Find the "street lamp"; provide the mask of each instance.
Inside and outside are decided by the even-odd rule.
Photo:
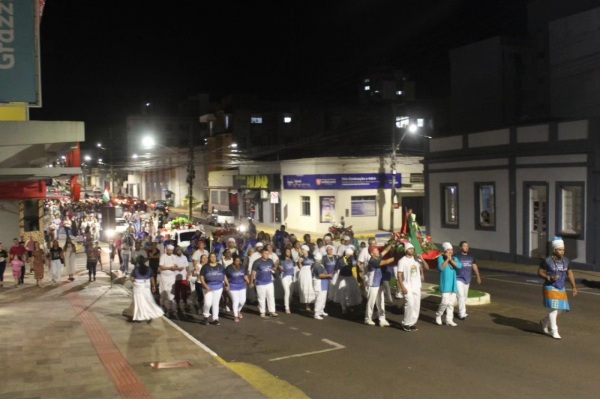
[[[392,133],[392,149],[391,170],[392,174],[391,191],[390,214],[390,232],[394,233],[394,202],[396,198],[396,153],[399,149],[402,142],[408,133],[428,138],[432,138],[418,133],[419,128],[417,124],[411,124],[409,117],[396,117],[396,121]],[[397,145],[395,144],[396,128],[402,129],[404,131]]]

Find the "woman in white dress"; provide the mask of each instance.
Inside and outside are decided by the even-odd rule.
[[[69,276],[68,280],[73,281],[75,280],[74,275],[76,272],[75,262],[76,256],[76,244],[72,242],[71,237],[67,237],[65,245],[63,249],[64,251],[65,267]]]
[[[315,302],[315,295],[312,278],[312,266],[314,263],[314,258],[310,253],[310,249],[308,245],[302,245],[300,255],[298,259],[297,264],[300,270],[298,274],[298,282],[300,302],[306,306],[306,311],[311,311],[309,304]]]
[[[153,295],[156,291],[156,283],[153,271],[145,263],[145,258],[139,255],[136,259],[135,267],[131,275],[131,280],[133,284],[132,321],[138,323],[143,321],[152,322],[153,319],[163,316],[164,313],[161,307],[157,305]]]

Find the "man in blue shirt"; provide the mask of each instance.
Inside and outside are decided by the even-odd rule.
[[[258,300],[258,307],[262,318],[266,318],[265,311],[265,301],[266,303],[271,317],[277,317],[278,315],[275,308],[275,302],[273,278],[273,274],[276,270],[276,267],[272,259],[270,258],[271,252],[266,248],[262,250],[261,257],[252,263],[252,272],[250,282],[250,288],[253,288],[256,284],[256,289]]]
[[[453,311],[457,293],[458,292],[456,271],[462,268],[462,264],[458,258],[453,256],[453,247],[449,242],[445,242],[442,244],[444,253],[438,257],[438,268],[440,271],[440,282],[439,289],[442,296],[441,302],[436,313],[436,324],[442,325],[442,315],[446,312],[446,318],[445,323],[449,326],[455,327],[457,324],[453,322]]]
[[[365,324],[370,325],[375,325],[372,319],[374,306],[376,306],[379,320],[379,325],[386,328],[389,324],[386,319],[385,310],[385,290],[382,283],[382,268],[393,263],[394,259],[393,257],[383,260],[384,257],[390,249],[392,245],[390,242],[384,249],[381,254],[376,246],[370,248],[370,253],[371,257],[368,262],[368,277],[369,287],[367,293],[367,304],[365,314]]]
[[[458,316],[459,320],[464,320],[468,315],[466,312],[466,302],[468,295],[472,272],[475,272],[477,283],[481,284],[481,278],[475,258],[469,254],[469,244],[465,241],[461,241],[459,245],[460,251],[457,257],[461,263],[463,267],[457,271],[457,282],[458,292],[457,296],[458,302]]]

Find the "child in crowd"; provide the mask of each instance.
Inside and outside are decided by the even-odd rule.
[[[15,287],[19,285],[20,284],[21,270],[21,269],[24,265],[24,263],[21,255],[15,255],[15,256],[11,262],[11,265],[15,282]]]

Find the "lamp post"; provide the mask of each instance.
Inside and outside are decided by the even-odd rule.
[[[408,118],[402,118],[397,120],[392,132],[392,147],[391,166],[392,180],[391,185],[390,218],[390,232],[394,232],[394,202],[396,198],[396,177],[397,173],[396,166],[396,153],[405,137],[407,133],[416,134],[418,130],[417,125],[408,123],[409,122]],[[396,128],[400,128],[404,131],[397,145],[395,144]]]

